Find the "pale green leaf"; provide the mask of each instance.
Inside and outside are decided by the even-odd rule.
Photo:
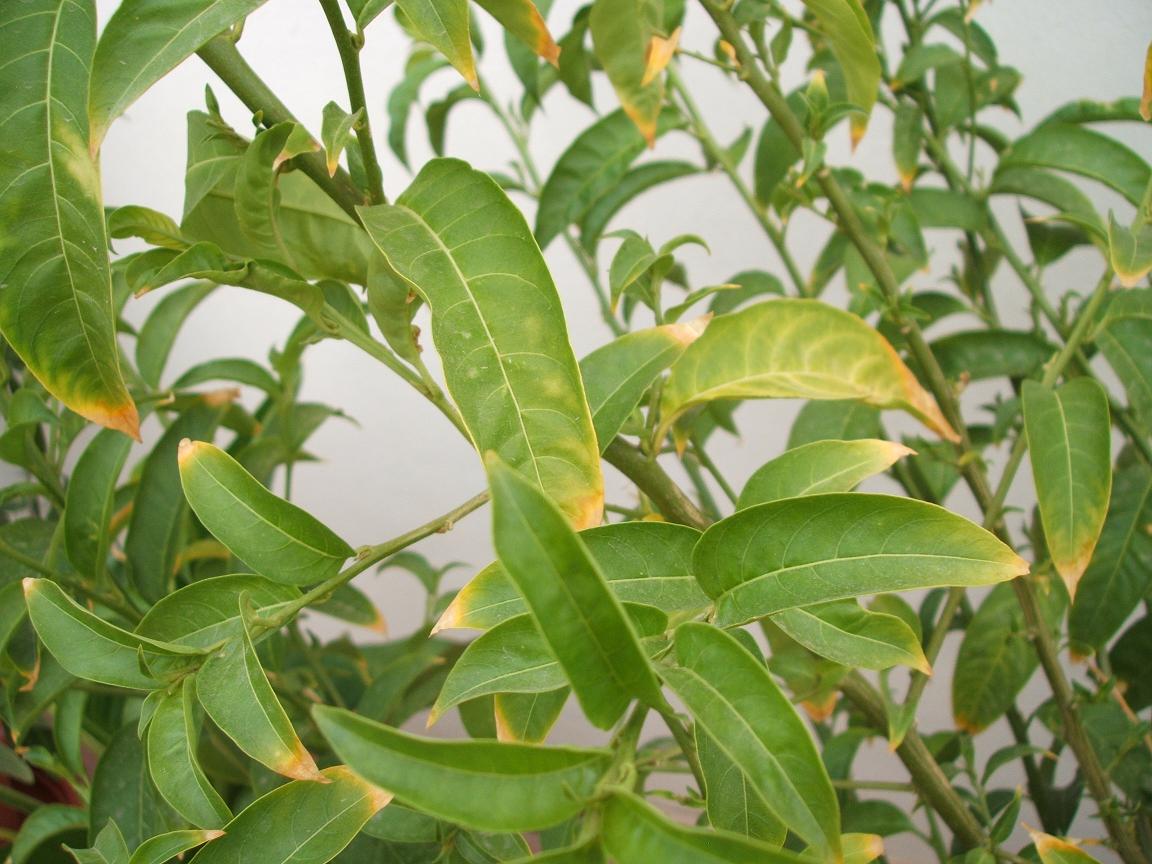
[[[476,0],[477,4],[495,18],[507,32],[514,36],[541,58],[553,65],[557,64],[560,50],[548,29],[543,17],[532,0]]]
[[[1152,223],[1143,222],[1132,228],[1125,227],[1116,220],[1115,215],[1110,213],[1108,229],[1109,261],[1122,286],[1129,288],[1137,286],[1152,270]]]
[[[204,649],[234,636],[241,617],[239,607],[240,597],[246,595],[249,608],[257,614],[275,614],[277,609],[298,599],[299,593],[296,589],[252,575],[236,574],[205,579],[193,582],[164,597],[152,606],[135,629],[138,634],[162,641]]]
[[[539,693],[497,693],[493,699],[494,715],[498,739],[502,741],[532,744],[542,744],[564,708],[571,691],[569,687],[565,686],[555,690]]]
[[[70,560],[77,572],[98,583],[105,575],[110,542],[109,525],[116,502],[116,482],[127,458],[131,443],[130,439],[111,430],[104,430],[95,437],[78,460],[68,487],[66,504],[63,517],[66,549]]]
[[[345,112],[337,103],[330,101],[323,107],[322,118],[321,137],[329,176],[334,176],[339,166],[339,158],[355,133],[356,128],[361,121],[363,109],[359,109],[354,113]]]
[[[420,38],[432,45],[457,69],[474,90],[480,90],[470,38],[470,24],[467,0],[396,0],[396,6]]]
[[[1099,864],[1098,860],[1083,850],[1080,846],[1068,841],[1045,833],[1032,831],[1031,835],[1036,851],[1040,857],[1042,864]]]
[[[854,113],[851,118],[851,134],[853,146],[863,137],[867,127],[869,115],[878,95],[881,76],[881,69],[876,47],[876,40],[866,10],[855,0],[804,0],[804,4],[812,14],[843,71],[848,100],[864,114]]]
[[[705,805],[710,824],[715,828],[740,834],[776,847],[781,846],[788,829],[773,814],[759,793],[755,791],[748,777],[701,725],[697,723],[694,730],[697,753],[704,778]]]
[[[661,4],[645,0],[594,0],[589,20],[589,26],[595,53],[614,88],[623,110],[635,125],[649,146],[653,146],[657,135],[657,122],[664,98],[663,76],[652,75],[649,66],[650,53],[654,44],[662,44],[660,16]]]
[[[904,665],[930,675],[931,668],[916,634],[907,623],[894,615],[862,609],[856,600],[841,600],[784,610],[771,616],[774,623],[789,636],[814,653],[845,666],[882,670],[898,665]]]

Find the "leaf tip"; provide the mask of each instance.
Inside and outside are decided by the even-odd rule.
[[[24,596],[26,600],[38,590],[38,584],[41,580],[31,577],[25,577],[22,581],[22,588]]]
[[[226,832],[221,829],[209,829],[203,831],[202,834],[203,842],[207,843],[225,836]]]
[[[645,69],[641,81],[641,87],[649,85],[667,66],[676,52],[682,28],[677,27],[670,36],[666,37],[656,34],[652,35],[647,47],[645,57]]]
[[[126,401],[116,404],[93,403],[69,404],[69,407],[85,418],[105,427],[121,432],[137,442],[141,442],[139,415],[135,404],[131,399],[126,397]],[[72,400],[63,400],[67,403]]]
[[[667,331],[677,342],[686,347],[691,344],[702,335],[715,313],[708,313],[687,322],[678,322],[666,325]]]
[[[297,741],[293,753],[277,767],[277,772],[292,779],[323,783],[328,783],[332,781],[323,775],[318,768],[312,756],[304,746],[302,742]]]
[[[179,442],[177,454],[178,465],[182,467],[195,456],[200,449],[203,442],[194,441],[188,438],[184,438]]]

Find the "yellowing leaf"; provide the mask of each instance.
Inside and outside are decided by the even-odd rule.
[[[1097,860],[1085,852],[1078,846],[1071,842],[1045,833],[1032,831],[1031,836],[1043,864],[1100,864]]]
[[[868,16],[859,0],[804,0],[805,5],[815,18],[832,51],[843,70],[848,100],[862,111],[851,116],[851,139],[854,147],[865,133],[870,112],[877,98],[881,75],[881,67],[876,51],[876,41]]]
[[[662,80],[646,80],[652,38],[657,35],[659,5],[645,0],[596,0],[592,7],[589,24],[595,52],[616,92],[624,111],[640,131],[650,147],[654,145],[657,132],[657,121],[663,101],[664,87]]]
[[[470,26],[467,0],[396,0],[396,6],[419,36],[440,51],[461,74],[473,89],[479,91],[479,85],[470,38]]]
[[[677,28],[669,37],[664,37],[658,34],[652,36],[647,49],[644,75],[641,82],[642,86],[647,86],[663,71],[676,53],[681,33],[681,28]]]
[[[543,17],[532,0],[476,0],[477,4],[491,15],[510,33],[530,48],[541,58],[554,66],[558,65],[560,49],[551,34]]]
[[[1152,45],[1150,43],[1146,56],[1143,80],[1143,85],[1139,111],[1142,118],[1146,121],[1152,121]]]

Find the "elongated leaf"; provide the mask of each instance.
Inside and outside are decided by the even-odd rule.
[[[141,671],[141,659],[159,672],[186,666],[190,657],[197,655],[194,650],[159,642],[136,635],[112,625],[82,607],[70,598],[54,583],[45,579],[25,579],[24,592],[30,618],[40,638],[65,669],[78,677],[97,682],[136,689],[150,690],[163,683]]]
[[[759,468],[749,479],[741,493],[737,505],[738,510],[780,499],[826,493],[850,491],[865,479],[887,469],[902,457],[914,452],[902,444],[874,439],[860,439],[851,441],[831,440],[814,442],[788,451]]]
[[[339,159],[355,132],[357,125],[362,122],[362,108],[351,114],[343,110],[337,103],[330,101],[324,107],[322,114],[322,129],[321,134],[329,176],[334,176],[339,166]]]
[[[247,754],[273,771],[288,777],[304,780],[317,780],[319,773],[312,757],[297,736],[290,721],[279,702],[260,664],[246,626],[241,626],[235,636],[209,657],[196,675],[197,697],[214,723]]]
[[[87,826],[86,812],[81,808],[59,803],[50,803],[35,809],[25,820],[11,845],[9,861],[13,864],[24,864],[32,860],[37,850],[46,845],[54,839],[59,844],[66,835],[84,830]]]
[[[855,596],[941,586],[994,584],[1028,572],[1028,564],[989,532],[945,509],[913,499],[852,493],[819,495],[773,502],[742,510],[708,528],[693,554],[693,568],[702,588],[717,600],[716,622],[720,627],[743,623],[781,610]]]
[[[197,864],[229,864],[240,861],[256,864],[325,864],[337,856],[353,839],[372,816],[383,809],[392,799],[392,794],[370,783],[345,766],[336,766],[321,772],[324,782],[295,781],[279,787],[254,801],[226,826],[225,835],[209,844],[192,859]]]
[[[1136,206],[1140,203],[1150,175],[1149,165],[1135,153],[1116,140],[1079,125],[1060,123],[1053,123],[1044,125],[1015,142],[1001,155],[996,174],[1020,166],[1034,166],[1075,174],[1096,180],[1118,192]]]
[[[486,459],[493,502],[494,545],[502,565],[520,591],[545,641],[561,666],[589,720],[600,728],[611,728],[634,697],[650,705],[662,705],[662,695],[633,628],[592,557],[552,503],[520,475],[494,457]]]
[[[1098,860],[1073,843],[1042,832],[1031,832],[1032,839],[1042,864],[1099,864]]]
[[[639,798],[629,793],[617,792],[604,808],[602,835],[604,846],[617,864],[651,864],[656,861],[672,864],[798,864],[809,859],[738,835],[724,832],[684,827],[668,820]]]
[[[1152,470],[1142,461],[1126,451],[1118,460],[1107,515],[1095,553],[1079,584],[1069,617],[1069,637],[1078,653],[1086,654],[1105,645],[1122,625],[1152,585],[1152,537],[1147,528],[1152,522]]]
[[[164,864],[190,850],[223,836],[223,832],[216,830],[205,830],[187,829],[167,833],[151,838],[139,846],[132,854],[129,864]]]
[[[180,444],[180,479],[190,506],[207,528],[236,555],[261,575],[275,582],[290,585],[306,585],[323,581],[338,571],[345,560],[353,555],[352,548],[311,515],[271,493],[225,452],[208,443],[185,441]]]
[[[504,29],[530,48],[540,57],[553,65],[557,64],[560,50],[548,29],[543,17],[532,0],[476,0],[477,4],[483,8],[499,22]]]
[[[479,86],[470,38],[469,10],[466,0],[396,0],[396,6],[419,36],[438,50],[461,74],[473,89],[479,91]]]
[[[704,729],[698,723],[694,728],[697,752],[705,782],[705,804],[710,824],[716,828],[749,837],[776,847],[781,846],[788,830],[773,814],[752,786],[747,776]]]
[[[1032,332],[992,329],[957,332],[934,341],[931,346],[945,375],[952,379],[974,381],[1004,377],[1027,377],[1035,372],[1054,354],[1054,348]]]
[[[119,847],[136,848],[152,837],[183,826],[180,818],[167,804],[157,791],[149,774],[144,743],[138,738],[136,722],[123,725],[113,736],[96,767],[91,790],[90,809],[90,831],[97,836],[97,847],[113,850]],[[102,836],[113,823],[117,830],[106,839]]]
[[[813,15],[843,71],[848,100],[863,113],[851,115],[851,134],[853,146],[863,137],[867,127],[869,115],[877,97],[881,76],[881,69],[876,50],[876,42],[868,16],[863,7],[854,0],[804,0],[804,4]]]
[[[602,517],[603,487],[596,437],[575,358],[572,353],[555,286],[523,217],[491,178],[454,159],[430,161],[395,204],[361,209],[365,226],[397,274],[429,303],[432,311],[434,340],[444,363],[447,385],[480,452],[495,451],[557,501],[577,529],[598,525]]]
[[[339,709],[319,705],[312,710],[319,727],[339,757],[369,782],[387,783],[390,790],[406,802],[426,812],[474,828],[495,831],[535,830],[555,824],[578,814],[595,793],[598,782],[611,765],[612,757],[608,751],[542,747],[479,741],[439,741],[418,738]]]
[[[105,572],[110,541],[109,524],[115,504],[116,483],[130,449],[130,440],[112,430],[105,430],[98,434],[87,447],[77,463],[67,490],[67,500],[64,515],[65,543],[69,558],[76,570],[87,578],[99,582]]]
[[[148,726],[146,744],[150,774],[157,789],[167,802],[191,824],[208,829],[221,827],[231,819],[231,811],[206,778],[195,755],[200,735],[200,725],[195,718],[195,679],[189,675],[174,693],[166,695],[159,703]]]
[[[1108,230],[1109,260],[1122,286],[1132,288],[1141,283],[1152,269],[1152,225],[1145,223],[1130,229],[1120,224],[1110,213]]]
[[[607,525],[581,532],[580,538],[618,599],[624,602],[653,606],[671,615],[701,610],[708,605],[708,599],[700,590],[691,572],[692,550],[700,536],[699,532],[687,526],[656,522],[627,522]],[[459,592],[437,623],[436,629],[463,628],[486,629],[528,611],[522,595],[497,561],[479,573]]]
[[[541,693],[504,693],[496,694],[493,701],[494,715],[498,739],[505,742],[539,744],[545,741],[549,732],[557,720],[571,692],[569,687],[565,686],[554,690]]]
[[[1079,223],[1092,226],[1103,235],[1105,229],[1090,199],[1071,181],[1051,171],[1028,165],[1016,165],[998,170],[989,191],[995,194],[1015,194],[1043,202],[1058,212],[1073,215]]]
[[[1110,453],[1111,433],[1107,394],[1092,378],[1076,378],[1054,391],[1028,380],[1023,385],[1023,412],[1040,513],[1048,548],[1055,566],[1074,598],[1078,581],[1090,562],[1107,514],[1112,478]]]
[[[1094,338],[1125,389],[1129,404],[1146,428],[1152,428],[1152,290],[1142,289],[1120,293],[1110,299]]]
[[[916,634],[908,624],[897,616],[865,610],[854,600],[842,600],[785,610],[772,615],[772,621],[793,639],[816,654],[846,666],[882,670],[897,665],[905,665],[931,675],[931,669]]]
[[[581,360],[580,368],[601,453],[611,443],[656,377],[671,365],[702,332],[707,320],[703,319],[697,322],[665,325],[626,334],[594,351]]]
[[[137,339],[135,354],[137,367],[143,379],[152,387],[159,388],[168,357],[184,322],[216,287],[210,282],[200,282],[184,286],[169,293],[161,299],[141,328]]]
[[[185,389],[211,381],[229,381],[254,387],[259,389],[269,396],[276,396],[280,391],[280,386],[270,372],[256,362],[243,358],[222,358],[202,362],[183,372],[172,384],[172,389],[176,390]]]
[[[658,161],[643,164],[631,169],[610,188],[604,191],[593,200],[579,220],[581,245],[590,252],[594,251],[608,225],[618,212],[644,192],[659,185],[688,176],[700,173],[701,169],[692,163],[677,161]]]
[[[93,59],[91,90],[88,107],[93,139],[93,150],[97,149],[110,124],[142,94],[200,47],[262,5],[265,0],[184,0],[178,3],[158,3],[151,0],[127,0],[119,5],[103,31]],[[134,62],[124,62],[127,57],[135,58]]]
[[[663,101],[664,85],[662,76],[651,81],[647,66],[650,47],[660,31],[660,5],[646,0],[595,0],[588,20],[595,53],[615,90],[624,112],[632,121],[649,146],[653,146],[657,133],[657,122]]]
[[[701,337],[674,364],[663,391],[661,418],[663,431],[688,409],[718,399],[760,398],[857,399],[878,407],[899,408],[912,414],[943,437],[953,441],[956,437],[931,396],[924,390],[887,341],[858,317],[814,300],[782,299],[754,305],[743,311],[715,319]]]
[[[277,607],[292,602],[300,596],[298,590],[253,575],[238,574],[215,577],[194,582],[163,598],[151,607],[136,628],[138,634],[162,641],[199,648],[208,648],[235,635],[240,618],[239,603],[242,595],[247,595],[249,607],[258,614],[274,613]]]
[[[734,637],[708,624],[686,623],[677,629],[675,638],[677,665],[660,672],[710,737],[739,769],[775,816],[797,834],[834,858],[840,853],[839,812],[836,796],[809,732],[785,695],[780,691],[762,661],[745,649]]]
[[[25,3],[5,3],[0,11],[0,42],[9,47],[0,74],[0,133],[5,143],[4,159],[0,159],[0,209],[5,227],[0,249],[0,329],[6,341],[48,391],[85,418],[138,439],[139,415],[121,376],[98,164],[89,149],[87,106],[90,66],[95,44],[95,5],[93,0],[37,0]]]

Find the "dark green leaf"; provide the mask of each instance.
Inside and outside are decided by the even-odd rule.
[[[77,463],[68,487],[66,507],[63,517],[66,547],[69,559],[78,572],[97,583],[103,579],[106,569],[110,542],[109,525],[115,504],[116,483],[130,449],[131,440],[111,430],[105,430],[98,434],[87,447]]]

